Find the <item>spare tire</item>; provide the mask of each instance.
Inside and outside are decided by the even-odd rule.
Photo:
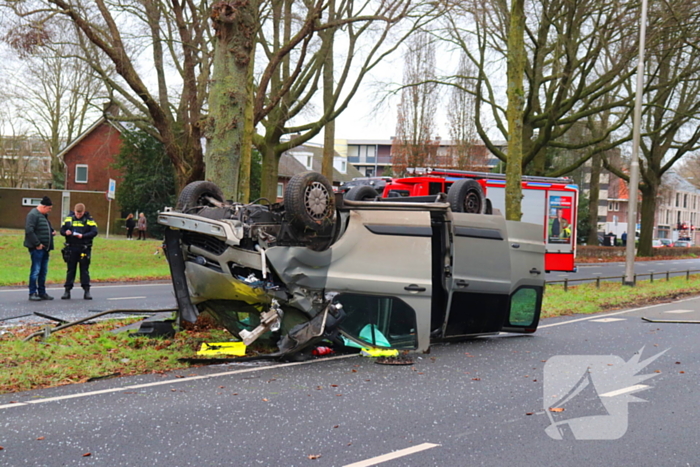
[[[294,227],[300,230],[310,230],[320,233],[331,231],[334,225],[335,215],[335,199],[332,187],[326,177],[319,173],[309,171],[294,175],[290,180],[286,188],[284,200],[286,220]]]
[[[378,197],[378,192],[372,187],[368,185],[359,185],[351,188],[343,197],[348,200],[359,201],[371,201]]]
[[[457,212],[483,214],[485,209],[485,199],[481,186],[476,180],[470,179],[461,179],[454,182],[449,189],[447,196],[447,200],[453,212]]]
[[[208,198],[212,198],[220,202],[224,201],[223,191],[217,185],[212,182],[206,181],[196,181],[189,184],[183,189],[178,198],[176,210],[184,212],[196,207],[207,206],[213,207],[214,205],[210,202]]]

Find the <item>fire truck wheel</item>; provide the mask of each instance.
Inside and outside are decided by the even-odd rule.
[[[372,187],[368,185],[359,185],[351,188],[343,197],[348,200],[359,201],[371,201],[375,199],[378,195],[377,191]]]
[[[457,212],[483,214],[486,206],[483,190],[478,182],[472,179],[460,179],[453,183],[448,192],[447,196],[447,200],[453,212]]]
[[[485,209],[484,214],[491,215],[493,214],[493,210],[492,203],[490,199],[486,198],[485,203],[486,201],[486,205]]]
[[[222,190],[214,183],[207,181],[195,181],[186,186],[179,195],[176,207],[177,211],[185,212],[193,208],[203,206],[214,206],[208,198],[211,198],[222,203],[224,199]]]
[[[292,226],[302,231],[310,230],[319,233],[329,232],[333,229],[335,218],[335,200],[332,188],[326,177],[319,173],[309,171],[294,175],[290,180],[285,191],[285,217]]]

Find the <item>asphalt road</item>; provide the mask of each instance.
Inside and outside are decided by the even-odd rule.
[[[504,335],[437,347],[408,366],[377,365],[367,358],[355,357],[280,365],[241,364],[190,369],[163,375],[146,375],[0,396],[0,465],[199,466],[478,466],[698,466],[700,459],[698,424],[700,417],[700,365],[697,324],[648,323],[640,317],[700,321],[700,297],[648,307],[592,316],[575,316],[544,320],[536,334],[529,336]],[[634,395],[645,402],[630,402],[630,394]]]
[[[90,290],[94,300],[83,300],[83,291],[80,287],[72,289],[72,298],[68,300],[60,300],[65,289],[56,286],[47,288],[47,293],[55,298],[54,300],[34,302],[28,300],[28,292],[26,288],[10,288],[0,289],[0,324],[15,324],[19,321],[45,321],[32,316],[34,312],[38,312],[69,321],[85,317],[98,312],[115,309],[141,309],[148,310],[172,308],[176,307],[172,283],[162,283],[93,285]],[[7,319],[21,315],[21,318],[12,320]]]

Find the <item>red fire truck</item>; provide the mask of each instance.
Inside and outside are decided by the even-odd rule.
[[[523,198],[521,203],[522,221],[541,225],[544,241],[546,246],[545,267],[546,271],[558,271],[575,272],[577,210],[578,200],[578,187],[568,178],[562,178],[523,176],[522,181]],[[448,193],[450,187],[455,181],[466,178],[475,179],[481,186],[487,198],[485,210],[498,209],[505,213],[505,175],[480,172],[433,169],[412,177],[394,179],[385,185],[382,198],[410,196],[411,197],[433,195],[441,192]]]

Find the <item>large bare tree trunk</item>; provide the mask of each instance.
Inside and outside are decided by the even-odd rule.
[[[252,164],[253,134],[255,133],[254,122],[254,107],[252,97],[254,93],[254,79],[253,75],[254,69],[254,59],[251,59],[248,70],[247,86],[246,93],[249,97],[246,103],[245,110],[245,119],[243,139],[241,147],[240,166],[238,186],[239,195],[237,199],[244,204],[250,202],[250,189]],[[255,53],[253,49],[250,55],[254,58]]]
[[[323,39],[327,48],[323,72],[323,95],[324,109],[330,111],[333,107],[334,75],[334,67],[333,46],[335,31],[333,27],[322,33]],[[325,124],[324,133],[324,142],[322,166],[321,172],[326,178],[332,182],[333,178],[333,161],[335,152],[334,148],[335,136],[335,120],[332,120]],[[330,0],[329,5],[329,17],[335,17],[335,0]]]
[[[640,191],[642,195],[641,211],[641,229],[639,241],[638,256],[652,256],[652,244],[656,203],[656,197],[661,181],[655,180],[650,183],[645,183],[640,186]],[[628,239],[635,240],[636,219],[628,219]]]
[[[239,198],[239,171],[245,131],[246,111],[251,97],[248,93],[249,72],[256,29],[255,18],[255,9],[251,0],[236,0],[232,1],[219,1],[213,5],[211,17],[215,32],[214,72],[209,97],[210,112],[209,117],[210,144],[205,157],[206,163],[206,179],[215,182],[223,191],[225,198],[235,199]]]
[[[523,82],[525,62],[524,31],[525,20],[524,11],[524,0],[512,0],[510,19],[510,27],[508,33],[507,80],[507,92],[508,104],[507,109],[508,133],[508,161],[506,169],[506,219],[520,221],[522,213],[521,209],[522,189],[521,185],[522,175],[523,145],[523,113],[524,93]]]

